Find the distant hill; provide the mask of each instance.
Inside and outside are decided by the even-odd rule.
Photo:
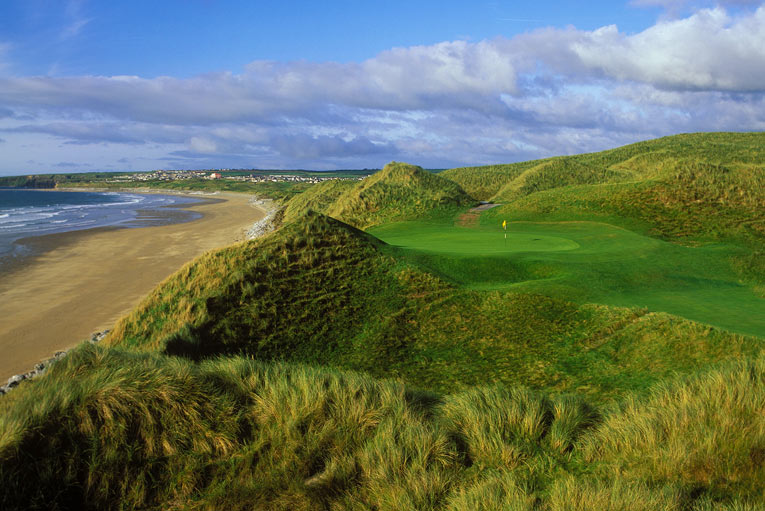
[[[314,187],[302,196],[297,197],[289,203],[285,211],[285,221],[293,220],[310,209],[320,212],[362,229],[381,224],[391,222],[442,216],[456,213],[458,209],[477,202],[464,192],[461,187],[450,181],[416,166],[392,161],[380,171],[357,183],[327,182]]]
[[[513,164],[458,168],[442,172],[440,176],[450,179],[459,184],[476,199],[498,202],[507,202],[536,192],[573,185],[613,183],[645,180],[662,176],[678,162],[700,162],[738,169],[753,165],[762,165],[765,161],[765,133],[697,133],[671,136],[638,143],[602,152],[551,158]]]

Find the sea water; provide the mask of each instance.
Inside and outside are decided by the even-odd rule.
[[[110,226],[127,227],[139,227],[194,220],[199,217],[199,213],[172,207],[196,202],[193,198],[165,195],[107,192],[76,192],[17,189],[0,189],[0,267],[6,262],[29,254],[29,250],[23,243],[24,238],[48,234]],[[172,215],[158,213],[168,213],[168,208],[172,208]]]

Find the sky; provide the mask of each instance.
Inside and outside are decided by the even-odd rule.
[[[0,0],[0,175],[61,172],[223,168],[316,169],[379,168],[393,159],[432,168],[503,163],[601,150],[671,134],[702,131],[761,131],[765,129],[765,0],[455,1],[178,0],[114,2],[103,0]]]

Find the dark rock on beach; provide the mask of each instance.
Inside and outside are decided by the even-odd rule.
[[[0,396],[6,394],[11,390],[19,385],[22,381],[36,377],[44,373],[51,364],[67,355],[67,351],[56,351],[51,359],[36,363],[32,370],[26,373],[17,375],[10,377],[5,385],[0,386]],[[91,335],[90,342],[93,343],[97,343],[105,338],[109,331],[108,329],[101,332],[96,332]]]

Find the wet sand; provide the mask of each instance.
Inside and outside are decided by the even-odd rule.
[[[243,239],[247,229],[266,213],[249,203],[250,195],[222,193],[213,197],[224,200],[184,206],[202,214],[202,218],[184,223],[138,228],[104,228],[40,236],[26,241],[38,255],[0,275],[0,384],[14,374],[28,372],[37,362],[52,357],[54,352],[72,347],[95,332],[109,328],[160,282],[187,262],[205,252]]]

